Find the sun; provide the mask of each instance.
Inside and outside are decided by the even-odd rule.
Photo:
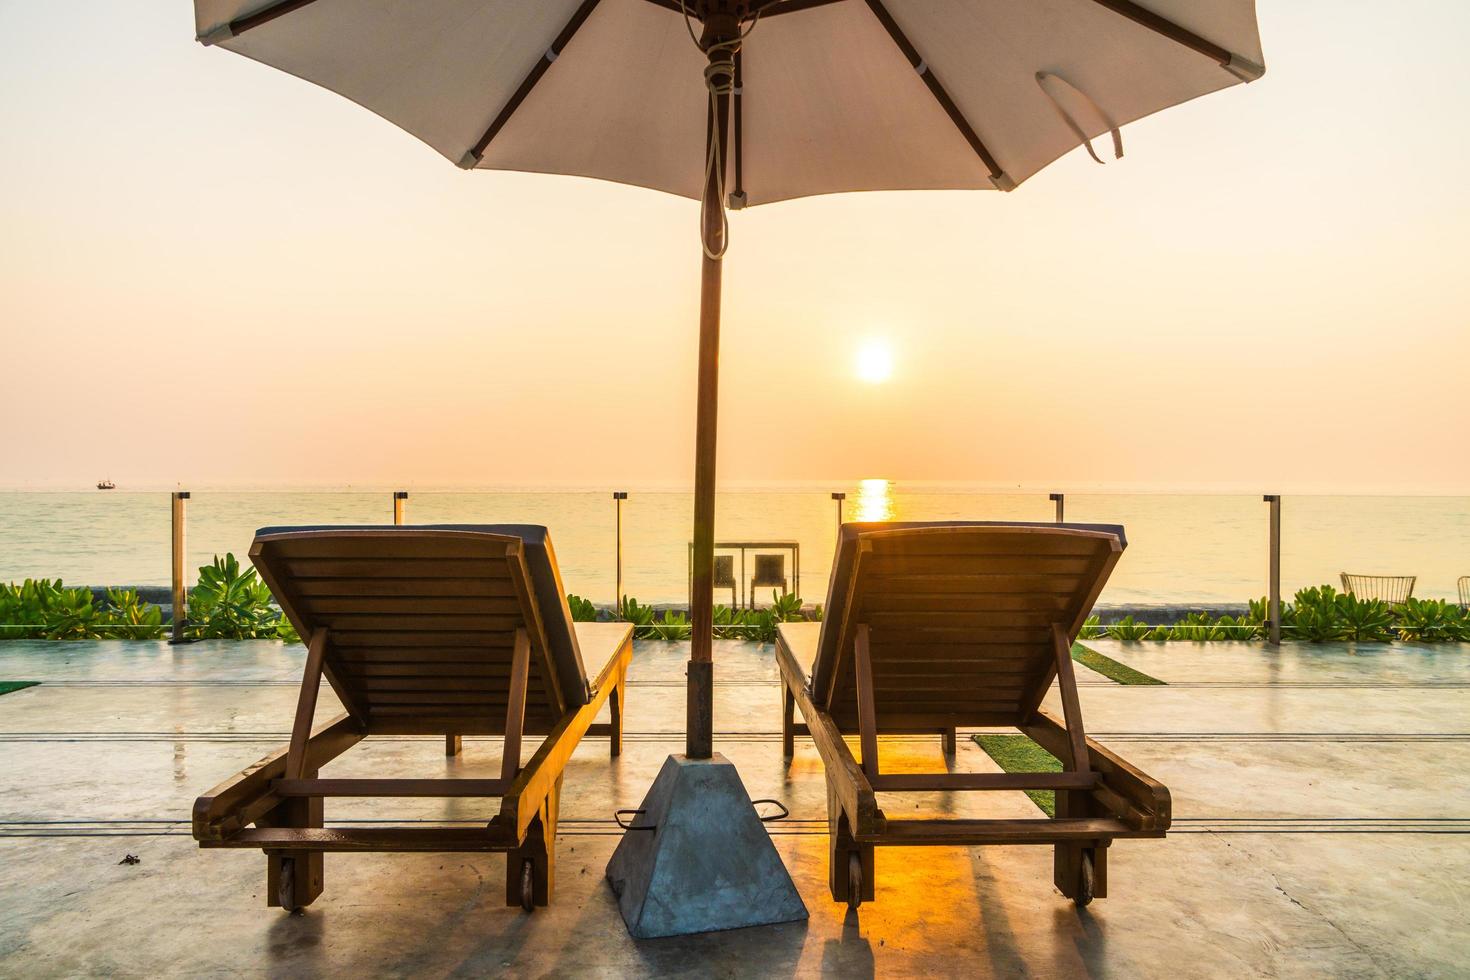
[[[859,379],[869,384],[879,384],[889,380],[893,370],[893,358],[891,349],[885,341],[875,339],[864,342],[858,349],[856,356],[856,374]]]

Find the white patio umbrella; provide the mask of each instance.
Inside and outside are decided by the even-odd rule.
[[[1123,156],[1119,127],[1151,113],[1263,74],[1264,68],[1252,0],[705,0],[195,0],[197,37],[328,88],[399,125],[461,167],[577,175],[637,185],[702,200],[703,259],[695,472],[694,550],[687,756],[712,756],[712,570],[721,257],[727,240],[723,210],[845,190],[1013,188],[1079,144],[1101,163],[1090,140],[1110,133],[1114,156]]]

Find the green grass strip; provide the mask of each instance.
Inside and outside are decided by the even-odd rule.
[[[42,682],[32,681],[0,681],[0,695],[2,695],[38,685]]]
[[[1072,659],[1094,671],[1101,674],[1122,685],[1166,685],[1166,682],[1136,670],[1076,642],[1071,649]]]
[[[1009,735],[975,734],[973,740],[1006,772],[1061,772],[1063,768],[1059,760],[1025,735]],[[1051,790],[1024,790],[1032,802],[1049,817],[1055,817],[1055,793]]]

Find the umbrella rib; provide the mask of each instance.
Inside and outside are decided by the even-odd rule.
[[[925,61],[894,20],[880,0],[866,0],[868,6],[897,46],[920,76],[933,97],[947,114],[955,126],[988,169],[991,181],[1000,190],[1014,189],[1015,183],[1003,170]]]
[[[1156,33],[1215,61],[1223,68],[1248,82],[1264,74],[1264,68],[1202,37],[1164,17],[1139,5],[1131,0],[1093,0],[1093,2]]]
[[[743,179],[743,100],[744,72],[742,54],[737,48],[733,57],[734,75],[731,101],[732,123],[732,149],[734,180],[734,187],[729,200],[730,205],[735,208],[744,208],[745,198]]]
[[[311,4],[315,0],[278,0],[278,2],[270,4],[255,12],[236,19],[227,24],[215,27],[197,39],[204,44],[211,45],[236,36]]]
[[[600,0],[584,0],[551,45],[531,70],[477,142],[458,163],[462,168],[471,169],[481,161],[488,146],[509,120],[595,8]]]

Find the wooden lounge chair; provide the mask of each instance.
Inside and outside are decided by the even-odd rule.
[[[481,851],[507,853],[506,903],[529,909],[550,902],[554,877],[554,843],[563,770],[583,734],[609,735],[613,757],[620,753],[626,671],[633,651],[627,623],[572,623],[546,529],[527,525],[421,527],[267,528],[258,532],[249,555],[309,648],[290,743],[212,789],[194,803],[193,832],[202,847],[262,848],[267,856],[267,904],[294,910],[310,904],[322,891],[324,851]],[[445,737],[447,755],[459,754],[462,735],[503,735],[503,760],[499,779],[319,778],[319,769],[361,740],[372,735],[436,735]],[[480,827],[323,827],[325,797],[500,798],[500,808]],[[347,712],[313,730],[312,722],[322,678],[329,683]],[[526,735],[545,735],[542,745],[523,766],[521,744]],[[592,724],[603,703],[611,701],[611,724]],[[602,667],[591,683],[583,668],[582,653]]]
[[[1109,525],[932,524],[843,524],[823,622],[782,624],[776,654],[783,679],[783,745],[789,759],[796,734],[810,735],[822,757],[827,775],[831,895],[853,907],[874,898],[874,850],[878,846],[1020,844],[1053,844],[1055,886],[1080,906],[1107,893],[1106,849],[1116,838],[1163,837],[1171,821],[1168,789],[1085,736],[1070,654],[1072,644],[1125,545],[1122,528]],[[1063,773],[884,774],[879,765],[879,735],[938,733],[946,754],[954,753],[956,727],[1016,727],[1062,761]],[[904,819],[886,816],[876,800],[882,792],[941,792],[1027,789],[1056,790],[1055,819]],[[1040,707],[1055,678],[1060,687],[1063,720]],[[855,760],[845,738],[858,737],[861,762]],[[793,721],[799,706],[805,725]]]

